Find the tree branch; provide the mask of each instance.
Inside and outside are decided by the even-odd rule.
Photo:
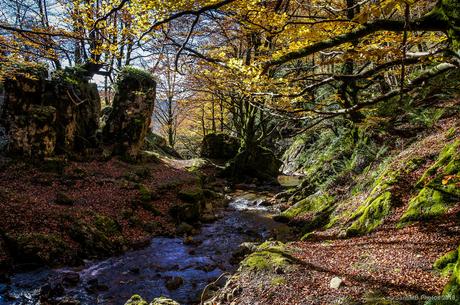
[[[406,27],[413,31],[445,31],[449,29],[449,24],[444,19],[440,18],[435,14],[428,14],[428,15],[408,23],[407,25],[405,21],[393,20],[376,20],[363,25],[359,28],[350,32],[331,38],[327,40],[318,42],[295,51],[290,52],[276,59],[271,60],[263,64],[263,74],[267,73],[268,69],[273,66],[283,64],[292,60],[299,59],[320,51],[362,38],[370,34],[381,31],[403,32]]]
[[[205,6],[197,10],[189,10],[181,11],[171,15],[171,16],[162,20],[156,22],[152,25],[151,25],[149,29],[141,35],[139,40],[142,40],[145,36],[151,32],[156,28],[173,20],[181,17],[187,15],[194,15],[196,16],[201,14],[209,10],[214,10],[231,3],[235,1],[236,0],[226,0],[213,4]]]

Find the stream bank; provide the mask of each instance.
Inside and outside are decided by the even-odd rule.
[[[183,304],[195,304],[200,300],[203,289],[225,272],[231,273],[236,270],[241,254],[240,244],[247,242],[259,243],[271,238],[282,239],[289,239],[289,230],[287,226],[274,221],[271,217],[276,211],[268,202],[268,192],[235,191],[232,196],[229,206],[219,212],[219,218],[214,222],[203,225],[199,233],[192,237],[178,238],[154,237],[146,248],[128,252],[122,255],[104,260],[86,262],[83,267],[76,268],[44,269],[12,275],[8,284],[0,284],[0,304],[5,305],[21,304],[26,305],[36,304],[41,297],[44,304],[54,304],[48,301],[53,299],[56,304],[95,304],[122,305],[135,293],[149,300],[161,296],[169,297]]]

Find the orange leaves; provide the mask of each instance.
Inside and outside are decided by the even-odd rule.
[[[442,180],[442,185],[447,185],[453,183],[460,182],[460,175],[446,175],[448,176],[444,176]]]

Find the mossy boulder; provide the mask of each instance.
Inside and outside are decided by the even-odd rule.
[[[103,139],[105,144],[111,148],[113,154],[121,155],[129,159],[137,158],[144,143],[145,138],[149,131],[156,93],[156,82],[153,76],[149,73],[145,71],[131,67],[125,67],[118,76],[116,84],[116,90],[112,106],[113,108],[109,115],[103,130]]]
[[[413,158],[404,163],[404,165],[394,169],[391,166],[384,170],[382,174],[379,175],[373,184],[371,192],[367,196],[362,205],[360,205],[356,211],[352,213],[348,220],[351,222],[346,231],[347,236],[364,235],[374,230],[383,223],[384,219],[389,215],[394,207],[400,205],[401,201],[398,189],[403,177],[417,169],[423,161],[423,159]]]
[[[194,203],[198,203],[204,199],[204,194],[203,189],[199,188],[194,188],[196,189],[184,190],[180,191],[178,194],[178,198],[186,202],[196,204]]]
[[[56,234],[42,233],[22,233],[20,234],[7,235],[6,238],[8,247],[17,261],[21,263],[44,264],[53,266],[61,263],[74,256],[73,250],[69,247],[68,243],[63,240],[62,237]]]
[[[346,232],[348,236],[360,235],[368,233],[372,231],[380,225],[385,217],[390,214],[391,210],[393,206],[393,196],[391,191],[384,191],[384,192],[367,198],[365,203],[353,214],[351,218],[356,219],[348,228]]]
[[[187,204],[182,204],[174,205],[170,208],[169,213],[179,224],[181,222],[194,223],[200,220],[201,211],[201,207],[200,204],[196,203],[185,203]]]
[[[291,220],[296,217],[300,217],[305,216],[312,212],[318,212],[322,210],[327,206],[329,206],[333,198],[327,194],[320,193],[316,193],[306,198],[301,200],[295,204],[291,207],[281,213],[281,216],[287,218],[285,219]]]
[[[229,160],[236,156],[237,153],[240,146],[240,141],[236,138],[226,134],[222,133],[211,133],[204,136],[201,147],[201,157],[224,160]]]
[[[286,222],[299,228],[302,235],[303,235],[311,231],[324,226],[329,222],[331,215],[334,209],[334,198],[324,193],[318,192],[301,200],[280,214],[274,217],[275,220],[282,222]]]
[[[164,297],[158,297],[154,299],[149,303],[144,300],[141,296],[137,295],[133,295],[125,304],[126,305],[180,305],[179,303],[171,299]]]
[[[265,271],[278,272],[276,273],[284,272],[289,266],[293,264],[292,257],[290,256],[286,245],[280,242],[275,242],[267,241],[257,247],[256,251],[247,256],[240,264],[239,271],[254,271],[256,272]]]
[[[272,151],[259,145],[251,148],[244,148],[240,150],[236,156],[227,163],[223,172],[224,176],[230,177],[235,180],[239,180],[247,178],[256,178],[262,181],[276,181],[282,162],[276,157]]]
[[[137,295],[133,295],[125,304],[126,305],[149,305],[141,296]]]
[[[420,189],[417,195],[410,200],[408,209],[401,218],[399,224],[401,226],[412,221],[423,220],[429,219],[443,215],[448,209],[460,199],[460,141],[458,139],[446,145],[439,155],[435,163],[426,171],[416,185]]]
[[[121,226],[113,219],[109,217],[101,215],[96,215],[92,217],[92,221],[78,219],[76,218],[72,218],[66,219],[70,222],[62,228],[67,231],[69,235],[74,241],[78,243],[80,247],[81,255],[85,257],[98,257],[104,255],[108,255],[120,252],[124,241],[121,230]]]

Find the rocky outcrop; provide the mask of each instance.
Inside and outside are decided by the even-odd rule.
[[[201,157],[209,158],[214,159],[227,160],[231,159],[237,155],[240,144],[238,139],[229,135],[222,133],[211,133],[204,136],[202,143],[201,150]]]
[[[123,71],[119,74],[116,86],[116,91],[111,111],[103,130],[103,136],[104,142],[111,150],[112,154],[119,154],[131,158],[136,158],[139,154],[144,143],[144,140],[149,130],[154,104],[156,91],[156,83],[153,77],[150,73],[131,67],[125,67]]]
[[[43,105],[43,100],[42,96],[45,86],[45,79],[47,72],[44,68],[39,67],[35,70],[31,71],[29,75],[22,74],[6,79],[4,84],[5,88],[4,107],[3,113],[1,119],[2,123],[5,127],[8,141],[7,147],[7,151],[12,154],[43,157],[53,154],[56,146],[56,108],[48,105]]]
[[[274,181],[278,175],[282,162],[268,149],[261,146],[257,146],[251,149],[244,149],[237,154],[226,166],[224,171],[224,175],[237,180],[248,178],[256,178],[262,181]]]
[[[56,153],[80,152],[97,144],[96,133],[98,126],[100,107],[100,101],[96,85],[88,82],[80,68],[69,68],[57,72],[49,79],[45,68],[40,65],[32,69],[21,71],[15,75],[5,80],[4,110],[1,118],[2,124],[5,128],[8,140],[7,150],[10,154],[27,156],[37,158],[50,156]]]

